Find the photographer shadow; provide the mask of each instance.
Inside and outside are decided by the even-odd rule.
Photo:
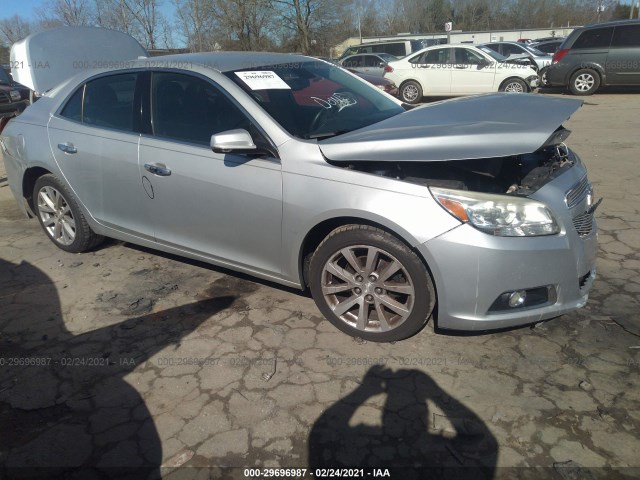
[[[375,366],[370,368],[357,388],[324,411],[314,424],[308,438],[308,460],[310,470],[329,468],[387,468],[396,473],[402,472],[401,479],[449,478],[493,479],[498,451],[496,439],[479,417],[460,402],[446,394],[428,374],[414,369],[393,370]],[[383,394],[387,396],[382,409],[380,426],[364,424],[359,421],[365,418],[369,421],[375,416],[376,402],[372,398]]]
[[[17,264],[0,259],[0,358],[4,365],[0,374],[0,475],[43,478],[47,477],[144,479],[161,477],[162,442],[146,402],[138,390],[129,384],[125,377],[158,352],[171,345],[179,346],[182,338],[218,312],[232,306],[235,296],[221,296],[138,316],[80,333],[70,332],[66,326],[56,286],[44,272],[27,262]],[[81,325],[85,329],[92,321],[86,319]]]

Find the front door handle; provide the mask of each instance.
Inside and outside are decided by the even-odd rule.
[[[77,148],[71,143],[61,143],[56,146],[63,152],[69,154],[73,154],[77,153]]]
[[[144,167],[147,171],[155,175],[160,176],[167,176],[171,175],[171,170],[168,168],[163,164],[145,164]]]

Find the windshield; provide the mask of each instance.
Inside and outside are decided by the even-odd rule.
[[[486,46],[479,46],[478,48],[489,55],[495,60],[499,62],[503,62],[507,60],[507,58],[499,53]]]
[[[536,56],[546,56],[546,54],[536,48],[529,45],[522,45],[523,47],[531,53]]]
[[[303,139],[326,138],[368,126],[404,112],[403,108],[384,94],[355,78],[340,67],[317,61],[305,61],[257,67],[228,72],[224,74],[241,87],[276,121],[292,135]]]
[[[4,69],[5,68],[0,67],[0,84],[9,85],[11,84],[11,80],[8,75]]]

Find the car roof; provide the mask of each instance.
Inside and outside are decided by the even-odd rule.
[[[627,19],[625,20],[617,20],[605,22],[588,24],[580,28],[582,29],[613,26],[622,25],[627,25],[640,24],[640,19]]]
[[[319,59],[298,54],[277,53],[265,52],[205,52],[203,53],[194,53],[178,54],[140,59],[132,62],[132,67],[162,67],[169,68],[174,64],[178,69],[182,65],[193,64],[212,69],[222,73],[237,70],[252,68],[258,68],[275,64],[302,62]]]

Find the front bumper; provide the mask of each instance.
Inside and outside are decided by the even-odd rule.
[[[590,233],[581,236],[574,226],[574,219],[586,205],[582,203],[569,210],[565,202],[566,193],[587,174],[579,163],[568,171],[540,189],[532,197],[545,203],[552,209],[562,229],[561,234],[536,237],[498,237],[486,234],[466,224],[460,226],[417,247],[432,269],[438,295],[437,324],[440,328],[458,330],[488,330],[528,324],[555,317],[584,306],[588,298],[588,292],[595,277],[595,261],[597,249],[597,227],[594,220]],[[495,309],[495,303],[503,294],[517,290],[541,289],[549,288],[549,300],[532,306]]]

